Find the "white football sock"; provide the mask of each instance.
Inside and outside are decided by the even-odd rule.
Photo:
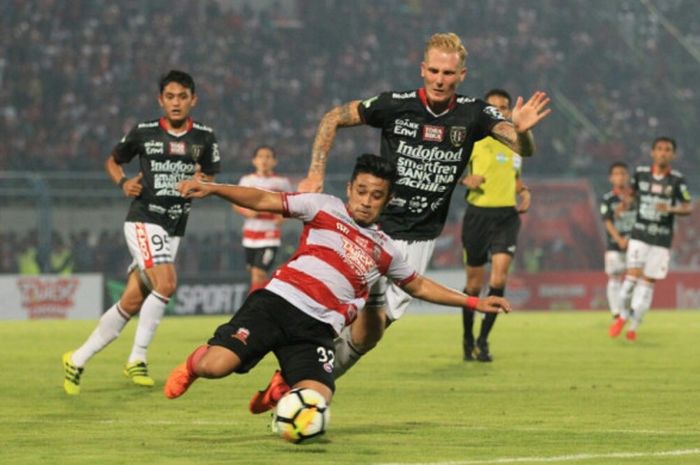
[[[622,284],[620,292],[620,298],[619,302],[621,306],[621,310],[620,315],[623,319],[627,320],[630,315],[630,305],[634,289],[637,283],[637,278],[629,276],[626,276]]]
[[[153,290],[144,301],[141,307],[138,324],[131,353],[128,360],[129,363],[139,360],[147,362],[147,349],[158,327],[166,306],[170,299],[163,296]]]
[[[83,367],[87,362],[91,358],[115,339],[116,339],[123,329],[131,316],[122,310],[118,303],[108,309],[101,317],[95,329],[81,347],[74,351],[71,358],[73,363],[79,367]]]
[[[632,319],[629,330],[636,331],[637,328],[641,323],[645,315],[650,308],[653,298],[654,284],[646,281],[640,280],[635,288],[631,302],[631,307],[633,311]]]
[[[357,363],[364,354],[352,343],[351,332],[351,326],[346,326],[341,332],[339,336],[334,341],[334,346],[335,358],[333,375],[336,380],[341,377],[344,373]]]
[[[622,310],[622,306],[620,302],[621,296],[620,297],[621,292],[622,280],[614,276],[609,276],[607,284],[607,298],[610,311],[612,315],[619,315]]]

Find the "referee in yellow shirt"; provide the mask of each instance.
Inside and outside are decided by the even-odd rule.
[[[522,157],[494,138],[486,137],[474,145],[468,168],[468,175],[461,181],[468,189],[466,197],[468,205],[463,219],[462,238],[467,277],[466,293],[478,297],[484,284],[485,267],[490,255],[491,267],[488,295],[503,296],[509,267],[516,249],[517,237],[521,222],[518,214],[527,212],[530,204],[530,194],[528,188],[522,184],[520,177]],[[497,314],[489,314],[484,317],[476,342],[473,334],[474,312],[463,308],[463,322],[464,330],[463,345],[465,361],[477,360],[485,362],[493,361],[489,349],[488,337],[496,319]],[[503,89],[492,89],[485,95],[484,100],[496,108],[508,119],[511,115],[511,96]],[[520,196],[520,202],[516,207],[516,194]]]

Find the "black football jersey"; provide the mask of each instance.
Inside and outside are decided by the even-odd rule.
[[[196,170],[196,166],[200,165],[202,173],[213,175],[220,171],[220,156],[217,141],[212,129],[189,119],[184,135],[175,136],[167,131],[165,119],[139,123],[114,147],[113,156],[116,162],[120,164],[127,163],[138,155],[140,171],[143,175],[141,182],[143,189],[140,196],[132,201],[126,221],[155,223],[163,227],[172,236],[183,236],[191,206],[191,201],[180,196],[176,188],[178,182],[192,177]]]
[[[629,238],[636,219],[636,209],[633,207],[618,211],[622,203],[622,201],[618,194],[613,189],[603,195],[601,202],[600,208],[602,219],[611,221],[621,236]],[[613,240],[611,235],[606,230],[607,242],[607,250],[616,251],[621,251],[617,243]]]
[[[447,216],[451,195],[468,162],[475,142],[489,135],[494,124],[506,120],[497,109],[480,100],[457,94],[446,111],[436,116],[428,107],[424,88],[412,91],[386,92],[362,102],[359,108],[360,116],[366,124],[381,129],[380,155],[396,163],[399,175],[394,187],[393,196],[379,220],[380,227],[393,238],[405,240],[427,240],[435,238],[441,233]]]
[[[669,206],[673,206],[681,202],[690,202],[691,198],[684,178],[676,169],[665,175],[653,175],[651,166],[643,166],[637,168],[632,179],[632,186],[635,191],[637,207],[636,220],[632,231],[631,238],[639,240],[651,245],[670,247],[672,242],[675,214],[659,212],[655,206],[660,203],[664,203]]]

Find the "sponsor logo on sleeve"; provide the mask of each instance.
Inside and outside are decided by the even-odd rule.
[[[212,146],[212,163],[216,163],[220,161],[220,153],[218,143],[213,143]]]
[[[415,90],[410,92],[396,93],[392,93],[392,98],[395,99],[404,99],[415,98],[416,94]]]
[[[376,101],[379,97],[380,96],[376,96],[372,97],[363,101],[362,104],[365,108],[369,108],[375,100]]]
[[[485,114],[486,114],[494,120],[503,121],[506,119],[503,115],[496,107],[489,105],[490,106],[486,106],[483,110]]]
[[[423,125],[423,140],[425,141],[442,142],[444,137],[445,128],[441,126]]]

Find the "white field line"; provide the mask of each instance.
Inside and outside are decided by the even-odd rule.
[[[27,419],[7,418],[0,418],[0,424],[37,424],[66,423],[91,424],[113,424],[154,426],[198,425],[227,426],[238,425],[241,421],[226,421],[202,419],[182,420],[160,420],[108,419]],[[570,431],[577,434],[588,434],[592,433],[609,434],[654,435],[700,435],[700,430],[691,430],[687,429],[679,430],[630,429],[599,429],[581,430]],[[517,432],[562,432],[562,428],[516,427],[507,430]],[[459,426],[458,429],[478,431],[491,429],[483,426]]]
[[[594,454],[592,453],[543,457],[510,457],[480,460],[449,461],[439,462],[407,462],[381,463],[376,465],[475,465],[518,464],[538,462],[558,463],[598,459],[625,459],[632,458],[663,457],[696,455],[700,455],[700,449],[683,449],[681,450],[675,450],[656,452],[618,452]]]

